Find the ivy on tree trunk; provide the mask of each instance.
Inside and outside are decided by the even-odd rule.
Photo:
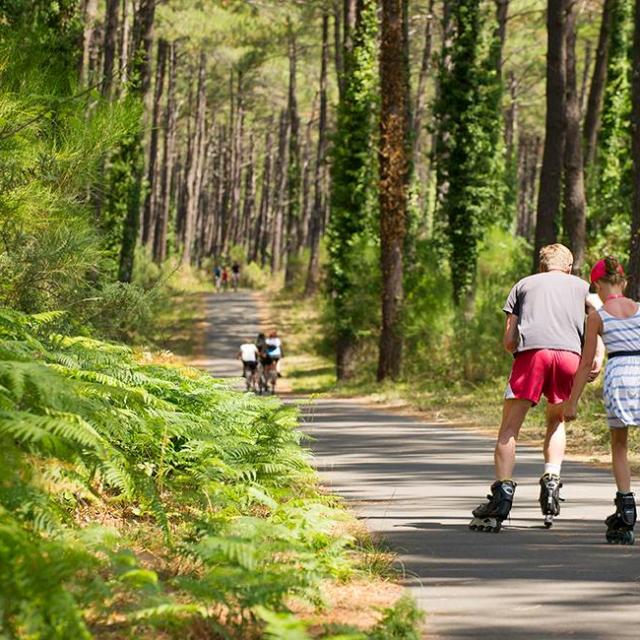
[[[379,189],[382,292],[382,323],[379,346],[378,381],[390,377],[396,379],[400,373],[402,357],[403,253],[406,230],[408,173],[410,164],[409,131],[409,116],[408,68],[405,57],[406,43],[405,19],[406,6],[404,0],[383,0],[380,52],[380,65],[381,97],[379,165],[380,173]]]

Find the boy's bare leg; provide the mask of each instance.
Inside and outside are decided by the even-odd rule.
[[[564,459],[566,444],[566,434],[563,413],[561,404],[554,405],[549,403],[546,410],[546,434],[543,447],[544,459],[545,463],[556,465],[560,468]]]
[[[494,456],[495,468],[495,475],[497,480],[511,479],[515,465],[516,442],[521,427],[528,412],[532,405],[532,402],[528,400],[510,399],[504,401],[502,420],[496,444]]]
[[[610,428],[611,438],[612,462],[613,472],[619,493],[630,493],[631,482],[630,469],[628,459],[627,450],[628,428]]]

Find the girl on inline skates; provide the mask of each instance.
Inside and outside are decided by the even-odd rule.
[[[606,518],[607,531],[606,538],[609,543],[622,544],[634,544],[633,530],[636,519],[636,506],[631,487],[630,469],[628,459],[628,427],[640,426],[640,305],[623,294],[626,284],[624,270],[616,258],[609,256],[595,264],[591,272],[591,281],[603,303],[602,307],[587,317],[585,341],[580,365],[575,378],[570,398],[564,405],[564,416],[566,421],[575,420],[577,413],[577,404],[588,378],[595,351],[598,336],[602,337],[608,354],[603,393],[608,425],[611,433],[612,465],[617,488],[615,501],[616,512]]]

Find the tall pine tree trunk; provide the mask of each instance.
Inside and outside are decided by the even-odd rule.
[[[297,235],[300,213],[300,194],[301,172],[300,144],[299,137],[300,119],[298,114],[297,97],[297,40],[290,21],[288,25],[289,47],[289,83],[288,106],[289,138],[289,149],[287,179],[287,188],[288,202],[287,211],[286,246],[285,285],[288,288],[292,286],[295,274],[295,260],[298,243]]]
[[[328,14],[324,13],[322,20],[322,44],[320,86],[320,99],[318,133],[314,181],[314,193],[311,217],[309,245],[310,249],[310,256],[305,287],[305,296],[312,296],[317,290],[320,273],[320,245],[324,214],[323,199],[327,125],[327,83],[329,48],[328,36],[329,22]]]
[[[136,244],[138,240],[140,221],[140,206],[141,186],[144,169],[142,139],[140,132],[128,142],[123,154],[124,162],[131,172],[130,185],[127,195],[126,216],[124,223],[120,256],[118,277],[120,281],[130,282],[132,278]],[[132,95],[137,96],[143,104],[149,87],[150,79],[150,53],[152,38],[152,32],[155,14],[156,0],[140,0],[134,23],[134,42],[132,72],[129,84],[129,89]]]
[[[115,65],[116,45],[116,41],[118,30],[118,16],[120,5],[120,0],[106,0],[106,5],[103,52],[103,63],[102,94],[108,97],[110,94],[113,80]]]
[[[119,70],[121,91],[128,81],[129,66],[130,60],[129,61],[130,41],[130,25],[131,19],[130,0],[122,0],[122,7],[120,20],[121,24],[118,47],[119,51]]]
[[[254,222],[256,197],[255,190],[256,186],[255,173],[255,152],[254,135],[252,130],[249,137],[248,158],[244,176],[244,191],[242,231],[241,238],[242,244],[246,254],[250,252],[250,244],[251,240],[250,233]]]
[[[627,294],[635,300],[640,300],[640,0],[635,0],[632,73],[632,148],[633,170],[633,193],[629,272],[629,282]]]
[[[173,172],[175,151],[177,114],[176,99],[176,46],[173,42],[169,47],[167,99],[164,116],[164,129],[163,160],[160,172],[160,189],[155,231],[153,237],[153,255],[155,263],[161,263],[166,259],[167,251],[167,241],[169,217],[171,200],[171,184]]]
[[[403,255],[406,228],[408,171],[409,165],[408,132],[408,68],[405,61],[406,36],[404,26],[406,5],[403,0],[383,0],[380,51],[381,109],[381,132],[379,157],[380,169],[380,184],[379,188],[382,285],[382,323],[379,348],[378,380],[398,377],[401,369],[402,355]]]
[[[333,15],[334,55],[334,61],[339,95],[342,95],[344,88],[344,80],[343,76],[344,70],[343,47],[342,38],[342,21],[341,0],[333,0],[332,11],[333,9]]]
[[[159,39],[157,46],[156,70],[149,149],[147,172],[147,191],[143,208],[142,235],[142,245],[153,245],[156,222],[157,210],[160,198],[158,191],[160,173],[158,165],[158,148],[162,97],[164,89],[164,81],[168,43],[163,39]]]
[[[96,19],[98,7],[98,0],[87,0],[84,9],[83,20],[84,24],[82,44],[82,58],[80,64],[80,80],[82,84],[86,86],[92,82],[91,73],[90,74],[91,51],[96,32]]]
[[[271,235],[271,269],[274,273],[281,270],[283,263],[283,250],[286,203],[287,168],[288,164],[288,137],[289,131],[287,115],[287,110],[282,110],[280,118],[278,153],[276,160],[275,175],[275,188],[273,192],[273,215]]]
[[[181,259],[182,264],[190,264],[192,260],[192,254],[194,247],[200,192],[200,182],[205,150],[205,119],[206,109],[205,76],[206,61],[205,54],[201,52],[199,65],[195,119],[189,149],[188,169],[186,179],[186,191],[187,195],[184,224],[184,244]]]
[[[572,1],[570,12],[567,16],[566,33],[566,138],[564,160],[564,231],[574,258],[573,269],[575,274],[580,273],[584,260],[586,247],[586,204],[583,166],[580,104],[577,83],[576,60],[576,34],[577,6]]]
[[[604,0],[596,57],[593,72],[588,98],[584,126],[584,164],[588,167],[594,163],[597,145],[597,141],[607,77],[608,59],[614,5],[619,0]]]
[[[534,271],[538,270],[539,250],[544,246],[557,241],[557,224],[562,194],[562,177],[565,141],[566,41],[566,17],[569,4],[572,0],[548,0],[547,17],[547,31],[546,111],[544,148],[538,198],[534,258]]]
[[[269,244],[269,216],[271,199],[272,161],[272,154],[273,136],[272,127],[268,125],[264,147],[264,156],[260,195],[260,207],[254,237],[254,247],[251,256],[251,260],[255,261],[259,261],[262,266],[266,265],[267,252]]]
[[[509,4],[510,0],[495,0],[497,24],[496,34],[499,44],[499,51],[496,57],[496,65],[498,74],[502,76],[503,60],[503,53],[506,40],[508,16]]]
[[[432,64],[434,4],[435,0],[429,0],[425,25],[424,42],[421,64],[418,80],[415,100],[415,104],[413,110],[412,135],[413,151],[413,162],[417,163],[420,146],[423,120],[426,102],[426,86],[431,70]]]

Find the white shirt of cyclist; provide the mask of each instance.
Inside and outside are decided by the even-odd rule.
[[[281,342],[280,338],[276,337],[271,337],[266,339],[266,344],[268,348],[268,353],[273,357],[280,357],[281,353]]]
[[[247,344],[242,344],[240,348],[242,361],[247,362],[257,362],[258,350],[255,344],[251,343],[245,343]]]

